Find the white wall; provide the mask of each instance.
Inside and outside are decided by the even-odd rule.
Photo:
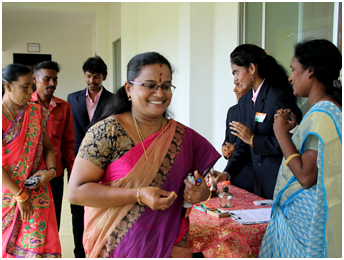
[[[211,118],[213,106],[212,96],[213,92],[212,80],[213,76],[212,70],[213,62],[212,58],[213,46],[213,3],[191,3],[190,18],[191,29],[190,32],[190,72],[190,127],[195,130],[211,142],[212,133],[213,127]]]
[[[121,3],[116,2],[118,3],[109,3],[108,20],[109,24],[108,25],[108,51],[109,55],[108,60],[109,60],[108,67],[108,73],[109,75],[106,80],[108,84],[109,88],[112,92],[114,91],[114,87],[113,74],[114,73],[113,50],[112,50],[114,42],[121,38]],[[123,72],[123,67],[122,70]],[[122,78],[123,80],[123,75]]]
[[[24,22],[20,21],[3,21],[2,26],[3,31],[2,46],[2,68],[7,65],[13,63],[13,53],[27,53],[27,43],[40,43],[40,54],[52,54],[52,60],[57,62],[61,65],[61,70],[58,76],[58,85],[54,95],[66,100],[69,93],[85,88],[86,86],[82,70],[83,63],[92,53],[91,26],[87,25],[65,24],[31,22],[29,21]]]
[[[175,68],[173,82],[177,87],[170,107],[175,119],[199,132],[213,144],[220,154],[225,132],[225,121],[228,108],[237,103],[233,90],[233,78],[231,72],[229,54],[238,44],[239,3],[127,3],[121,2],[121,24],[120,35],[122,43],[122,84],[126,79],[126,65],[133,56],[139,53],[149,51],[157,51],[166,57]],[[224,169],[226,162],[222,157],[214,167],[220,171]],[[114,16],[115,12],[110,9],[109,17]]]
[[[214,19],[213,24],[214,31],[213,36],[214,43],[213,48],[213,100],[212,123],[213,128],[211,142],[217,149],[220,154],[225,135],[225,125],[228,108],[236,104],[237,100],[233,91],[234,85],[233,83],[234,79],[232,75],[230,63],[230,54],[239,43],[239,3],[214,3],[214,8],[213,15]],[[227,161],[222,157],[216,164],[215,168],[221,171],[225,168]]]
[[[173,75],[173,84],[177,85],[177,90],[173,95],[172,101],[169,109],[177,116],[178,112],[178,92],[181,92],[183,88],[179,83],[179,50],[178,46],[179,36],[179,3],[127,3],[123,2],[121,5],[121,40],[122,56],[121,60],[122,64],[122,83],[126,82],[126,67],[130,59],[136,55],[143,52],[154,51],[158,52],[167,58],[170,62],[172,66],[176,69]]]
[[[107,3],[14,3],[25,8],[47,8],[51,6],[65,12],[83,12],[88,13],[95,20],[89,25],[53,24],[42,23],[36,24],[31,22],[11,23],[3,22],[3,56],[3,64],[12,62],[11,56],[13,52],[26,52],[26,42],[41,42],[42,53],[53,53],[53,59],[61,63],[62,67],[58,88],[56,92],[57,96],[64,98],[71,92],[85,87],[81,66],[86,59],[96,53],[102,57],[108,66],[109,78],[103,83],[109,90],[113,91],[113,58],[112,43],[121,38],[122,85],[126,79],[126,65],[133,56],[139,53],[149,51],[157,51],[166,57],[174,67],[173,84],[177,86],[170,108],[173,113],[175,119],[197,131],[210,141],[220,154],[225,132],[225,121],[228,108],[237,102],[233,90],[233,78],[231,73],[229,55],[232,50],[238,45],[239,11],[239,3],[165,2],[115,2]],[[223,170],[226,162],[222,157],[215,166],[216,170]],[[19,32],[13,35],[12,31]]]

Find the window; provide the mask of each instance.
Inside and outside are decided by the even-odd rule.
[[[242,3],[243,37],[242,42],[255,44],[265,49],[283,65],[290,74],[289,66],[291,58],[293,54],[295,44],[305,39],[323,38],[331,41],[340,48],[341,30],[340,26],[341,16],[341,3],[337,2],[251,2],[246,3]]]
[[[254,44],[263,48],[281,64],[285,67],[286,71],[290,76],[290,62],[294,52],[294,47],[296,43],[306,39],[326,39],[333,42],[341,50],[341,7],[342,3],[338,2],[258,2],[241,3],[242,17],[242,38],[240,42]],[[299,105],[304,114],[309,108],[309,103],[307,98],[299,98]]]

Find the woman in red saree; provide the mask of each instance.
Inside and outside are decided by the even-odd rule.
[[[17,257],[26,258],[42,258],[61,257],[61,248],[57,228],[57,224],[50,186],[48,182],[56,175],[55,158],[46,130],[49,117],[49,111],[33,103],[28,103],[32,93],[33,76],[30,69],[20,64],[11,64],[3,69],[2,74],[5,91],[2,104],[2,258],[9,258]],[[24,188],[24,181],[31,176],[41,176],[38,184],[31,188]],[[45,170],[47,165],[49,170]]]
[[[183,209],[183,201],[194,204],[208,199],[211,194],[203,177],[221,156],[207,140],[191,129],[171,119],[166,119],[166,111],[172,99],[172,72],[170,64],[164,57],[157,53],[152,52],[137,55],[129,62],[127,76],[128,80],[115,96],[114,107],[110,110],[114,115],[98,122],[89,129],[84,139],[75,162],[68,187],[68,197],[71,203],[85,206],[85,228],[83,242],[87,257],[191,257],[192,248],[188,239],[189,221]],[[200,179],[200,185],[194,185],[184,179],[189,172],[195,173],[195,179]]]

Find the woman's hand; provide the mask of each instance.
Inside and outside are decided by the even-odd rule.
[[[35,189],[41,186],[46,184],[54,178],[56,174],[56,171],[53,169],[47,171],[45,170],[36,172],[33,176],[41,176],[40,181],[36,186],[28,188],[31,189]]]
[[[194,173],[195,179],[200,179],[201,183],[198,186],[197,181],[195,185],[186,180],[184,180],[185,186],[184,195],[184,199],[185,201],[190,203],[195,204],[199,203],[208,199],[210,192],[205,180],[198,172],[197,169]]]
[[[166,191],[156,187],[144,187],[140,189],[140,201],[144,204],[146,205],[153,210],[164,210],[170,207],[174,202],[177,197],[177,195],[173,190],[172,192]]]
[[[33,214],[34,213],[31,201],[30,202],[30,198],[23,202],[17,202],[21,215],[23,221],[28,221]]]
[[[252,131],[248,127],[241,123],[236,121],[233,121],[231,122],[230,123],[231,126],[230,129],[235,131],[231,131],[232,134],[238,137],[243,141],[248,144],[252,143],[251,142]]]
[[[227,181],[228,179],[228,175],[226,173],[220,172],[214,170],[214,175],[216,176],[215,181],[217,183],[224,181]],[[210,172],[206,175],[205,180],[207,184],[209,184],[208,186],[210,186],[210,181],[211,176]]]
[[[290,130],[294,128],[296,125],[296,115],[292,113],[290,109],[284,109],[284,111],[281,107],[281,109],[277,111],[277,112],[274,116],[274,120],[273,129],[277,138],[279,136],[282,134],[288,134]]]
[[[235,149],[236,148],[235,145],[232,144],[228,142],[226,142],[225,145],[222,146],[222,152],[223,156],[228,158],[232,156],[233,156]]]

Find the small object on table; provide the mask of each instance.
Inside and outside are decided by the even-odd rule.
[[[216,211],[210,210],[208,208],[207,213],[209,215],[214,216],[218,218],[229,217],[230,215],[228,211],[224,211],[219,209],[214,210]]]
[[[207,213],[207,211],[206,207],[202,204],[198,204],[194,205],[194,207],[195,209],[205,213]]]
[[[228,192],[228,186],[230,183],[230,181],[223,182],[224,186],[223,187],[223,192],[219,194],[220,207],[223,208],[230,208],[232,202],[233,196],[232,194]]]
[[[257,206],[272,206],[273,204],[273,200],[267,200],[269,199],[265,200],[253,201],[253,203]]]
[[[242,224],[252,224],[265,223],[270,221],[271,213],[271,208],[257,208],[259,209],[254,209],[238,210],[228,211],[228,212],[233,219]]]

